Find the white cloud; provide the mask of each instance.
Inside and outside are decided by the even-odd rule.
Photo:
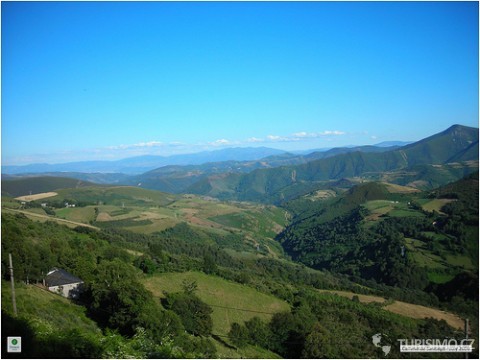
[[[252,138],[247,139],[247,142],[252,143],[262,142],[265,140],[263,139],[254,137],[250,137]]]
[[[150,142],[135,144],[135,147],[147,147],[162,146],[163,144],[162,142],[154,141],[150,141]]]
[[[224,139],[219,139],[212,142],[210,142],[207,144],[214,146],[222,146],[231,144],[232,143],[228,140]]]
[[[288,137],[281,136],[275,135],[267,135],[267,137],[268,141],[273,142],[279,142],[292,141],[292,138]]]
[[[336,130],[327,130],[322,132],[308,132],[302,131],[293,133],[289,136],[267,135],[266,139],[267,138],[269,142],[294,142],[311,139],[322,137],[332,136],[336,136],[345,135],[346,133],[342,131]]]
[[[131,144],[124,144],[105,147],[103,150],[120,151],[144,151],[156,149],[164,149],[161,151],[168,151],[169,147],[173,152],[173,148],[186,150],[190,149],[194,151],[199,148],[206,149],[209,147],[217,147],[238,145],[254,143],[296,142],[305,141],[321,137],[337,136],[346,134],[345,132],[337,130],[328,130],[321,132],[313,132],[299,131],[287,136],[275,135],[270,134],[264,137],[251,137],[245,140],[228,140],[224,138],[216,139],[218,140],[203,143],[191,144],[178,141],[171,141],[167,143],[164,143],[160,141],[148,141]]]
[[[309,134],[306,132],[298,132],[291,135],[294,135],[292,136],[299,137],[307,137]]]
[[[125,144],[113,146],[107,146],[106,149],[113,150],[123,150],[139,148],[149,148],[163,146],[165,145],[161,142],[157,141],[150,141],[148,142],[142,142],[134,144],[130,144],[126,145]]]
[[[275,141],[280,139],[280,136],[272,135],[267,135],[267,138],[270,140]]]
[[[323,132],[317,133],[321,136],[336,135],[344,135],[347,133],[340,131],[337,130],[331,131],[328,130]]]

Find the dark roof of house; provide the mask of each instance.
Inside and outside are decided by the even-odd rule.
[[[64,285],[83,282],[81,279],[73,275],[62,269],[54,269],[48,273],[46,277],[46,283],[48,287]]]

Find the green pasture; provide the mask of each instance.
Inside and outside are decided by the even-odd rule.
[[[95,220],[95,210],[93,206],[88,206],[86,207],[64,208],[55,210],[56,216],[67,220],[79,222],[84,223],[88,223]]]
[[[427,211],[431,212],[435,211],[437,212],[441,212],[441,208],[445,205],[455,200],[451,199],[434,199],[424,204],[422,204],[422,208]]]
[[[212,317],[213,321],[213,333],[219,335],[226,336],[230,330],[232,322],[242,323],[256,316],[267,321],[277,312],[288,311],[290,307],[287,303],[273,296],[262,293],[248,286],[228,281],[219,277],[208,275],[198,272],[187,272],[185,273],[166,273],[147,278],[143,282],[146,288],[156,296],[163,298],[166,292],[177,292],[182,291],[182,284],[184,281],[191,282],[195,281],[198,286],[196,293],[199,298],[212,307],[213,311]]]

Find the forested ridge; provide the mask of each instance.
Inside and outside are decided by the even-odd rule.
[[[345,274],[355,281],[370,280],[391,286],[425,291],[435,297],[440,294],[435,292],[449,282],[456,283],[458,293],[466,293],[465,287],[472,285],[469,280],[464,284],[458,279],[478,279],[478,172],[458,181],[430,192],[415,194],[388,194],[385,185],[378,183],[369,183],[353,188],[341,197],[322,204],[306,201],[293,201],[291,207],[297,214],[291,223],[278,237],[287,253],[294,259],[314,268]],[[463,299],[468,302],[461,307],[475,306],[478,296],[473,295]],[[439,210],[425,210],[432,202],[439,204]],[[452,308],[459,308],[457,303]],[[451,293],[450,298],[457,294]]]

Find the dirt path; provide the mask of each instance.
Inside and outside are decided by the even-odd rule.
[[[397,314],[416,319],[429,318],[433,318],[439,320],[445,320],[451,327],[458,329],[463,329],[464,325],[464,321],[457,315],[437,309],[415,304],[407,303],[400,301],[394,301],[394,302],[383,307],[383,309]],[[321,290],[319,292],[330,293],[345,297],[352,299],[354,295],[358,296],[359,302],[366,303],[374,302],[383,303],[387,301],[385,298],[379,296],[358,294],[346,291],[326,290]]]
[[[28,212],[28,211],[4,208],[2,211],[9,211],[19,213],[21,213],[25,215],[44,219],[52,221],[55,221],[62,224],[67,224],[86,227],[98,230],[100,230],[100,228],[87,224],[72,221],[58,218],[40,214]]]

